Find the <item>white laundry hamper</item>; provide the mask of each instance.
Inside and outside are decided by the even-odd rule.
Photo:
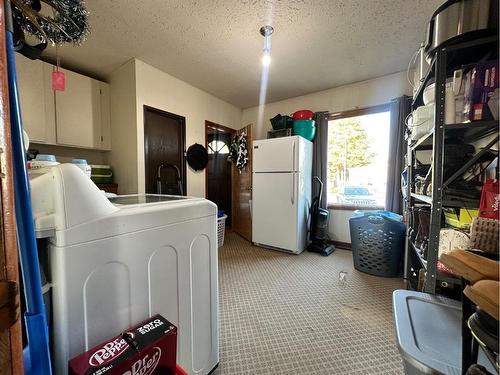
[[[218,243],[218,247],[222,247],[224,243],[225,231],[225,224],[227,217],[227,215],[223,215],[217,219],[217,227]]]

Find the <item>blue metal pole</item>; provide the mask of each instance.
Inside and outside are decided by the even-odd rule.
[[[48,329],[42,293],[38,254],[31,205],[31,201],[26,164],[26,158],[23,139],[22,124],[16,74],[15,56],[12,30],[7,30],[6,35],[9,95],[14,178],[15,208],[21,267],[25,292],[26,306],[25,320],[28,339],[29,360],[28,369],[29,373],[35,375],[48,375],[52,374],[48,339]]]

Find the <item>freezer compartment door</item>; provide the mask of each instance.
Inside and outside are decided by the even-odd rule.
[[[253,173],[253,217],[252,224],[253,242],[259,244],[279,248],[294,252],[299,252],[303,250],[298,248],[298,195],[297,186],[298,188],[297,174],[293,173]]]
[[[290,172],[297,171],[299,167],[298,163],[299,157],[299,136],[294,136],[292,137],[287,137],[253,141],[253,172],[257,173],[276,172]]]

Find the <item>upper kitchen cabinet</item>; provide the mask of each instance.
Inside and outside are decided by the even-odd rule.
[[[100,144],[99,148],[106,150],[111,150],[111,126],[110,103],[110,85],[103,82],[99,82],[100,88],[100,94],[101,116]]]
[[[109,85],[86,76],[66,70],[61,69],[65,75],[66,86],[64,91],[55,91],[55,98],[56,117],[57,131],[57,143],[63,145],[110,150],[110,130]]]
[[[16,67],[22,119],[24,128],[32,142],[56,144],[55,113],[54,95],[51,85],[51,78],[52,66],[39,60],[34,61],[16,53]]]

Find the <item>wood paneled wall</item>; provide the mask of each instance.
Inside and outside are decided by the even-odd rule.
[[[7,73],[5,29],[5,14],[4,1],[0,1],[0,282],[12,281],[18,284],[18,256],[14,210],[13,179],[13,172],[11,154],[11,141],[9,107]],[[0,374],[23,374],[22,355],[21,320],[17,314],[17,322],[9,328],[0,331]],[[9,314],[2,314],[2,319],[9,319]],[[15,297],[15,302],[19,304],[19,292]]]

